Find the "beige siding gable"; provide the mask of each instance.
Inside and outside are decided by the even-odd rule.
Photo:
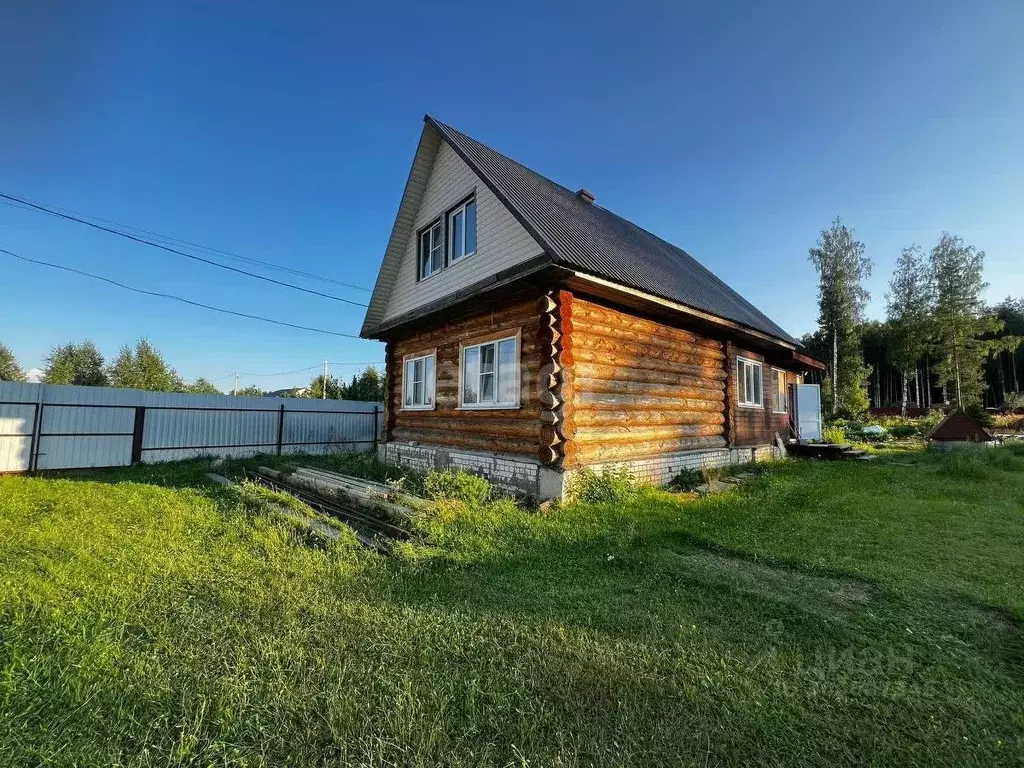
[[[470,286],[490,276],[542,254],[543,249],[484,183],[445,141],[441,141],[434,157],[411,232],[406,240],[403,257],[395,275],[381,323],[386,323],[390,320]],[[417,232],[471,194],[475,194],[477,205],[477,250],[473,255],[445,268],[422,282],[417,282]]]

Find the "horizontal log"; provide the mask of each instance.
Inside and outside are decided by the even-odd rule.
[[[682,387],[720,389],[725,378],[725,372],[712,370],[709,375],[691,375],[685,373],[623,367],[596,363],[582,362],[578,358],[573,370],[578,379],[610,380],[669,385],[673,387]]]
[[[672,441],[686,438],[720,436],[723,432],[722,424],[689,424],[686,425],[652,426],[640,427],[626,426],[578,427],[576,431],[576,441],[581,449],[585,446],[598,444],[607,445],[629,443],[644,443]]]
[[[667,411],[638,408],[637,409],[603,410],[586,410],[576,409],[574,413],[577,430],[583,427],[599,427],[622,426],[640,427],[652,425],[699,424],[722,425],[726,419],[722,410],[712,411]]]
[[[617,445],[608,445],[576,443],[575,461],[580,464],[591,464],[625,460],[693,450],[715,449],[727,447],[724,437],[705,437],[685,438],[678,440]]]
[[[432,412],[416,412],[416,416],[410,412],[400,416],[396,426],[409,429],[443,430],[452,432],[479,435],[494,435],[511,438],[535,438],[538,432],[538,423],[534,414],[522,419],[504,418],[479,419],[476,412],[461,412],[459,416],[452,417],[442,416],[425,416],[420,414]],[[495,411],[497,413],[507,414],[507,412]]]
[[[634,315],[603,307],[590,302],[577,300],[573,305],[573,314],[577,330],[589,329],[599,327],[618,330],[629,334],[671,341],[676,344],[682,343],[712,349],[721,350],[722,346],[720,342],[703,337],[698,334]]]
[[[575,408],[577,414],[589,410],[619,410],[648,409],[665,411],[707,410],[721,412],[725,409],[724,396],[716,399],[709,395],[702,398],[676,397],[660,397],[662,396],[583,392],[576,391]]]
[[[702,382],[696,385],[686,386],[674,386],[663,384],[618,380],[596,379],[579,376],[574,380],[577,397],[589,394],[617,394],[647,396],[655,396],[669,398],[710,399],[723,402],[725,397],[724,389],[720,383]]]
[[[400,441],[413,441],[421,444],[488,452],[499,452],[533,456],[537,453],[538,441],[536,430],[531,439],[517,439],[494,436],[490,437],[455,433],[438,430],[417,430],[398,427],[392,431],[392,439]]]
[[[693,349],[683,346],[659,346],[639,343],[627,340],[593,335],[578,332],[573,335],[574,350],[578,353],[579,359],[589,361],[596,360],[612,364],[623,364],[634,366],[645,364],[649,367],[664,367],[678,364],[725,370],[726,365],[724,356],[694,353]]]

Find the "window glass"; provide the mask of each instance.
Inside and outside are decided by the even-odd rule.
[[[451,256],[452,260],[456,260],[464,255],[464,212],[458,211],[452,215],[451,222]]]
[[[480,346],[480,402],[493,403],[495,399],[495,343],[490,343]]]
[[[498,386],[497,401],[504,403],[510,403],[515,401],[516,383],[516,374],[515,357],[516,343],[515,339],[505,339],[498,344]]]
[[[442,266],[443,250],[443,246],[441,228],[441,224],[439,221],[431,230],[431,273],[439,270]]]
[[[428,408],[433,406],[434,380],[434,358],[432,354],[406,360],[403,370],[402,387],[402,400],[404,408]]]
[[[431,356],[424,358],[424,363],[425,371],[424,375],[425,379],[425,384],[424,405],[433,405],[434,399],[434,358]]]
[[[463,384],[463,403],[468,404],[475,404],[479,402],[478,393],[480,364],[479,366],[480,351],[480,347],[470,347],[465,350],[464,355]]]
[[[465,255],[475,253],[476,243],[476,206],[475,199],[466,204],[465,215],[466,219],[465,224]]]

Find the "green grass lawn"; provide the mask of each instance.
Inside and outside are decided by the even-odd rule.
[[[0,765],[586,766],[729,765],[1021,765],[1024,756],[1024,456],[1001,448],[976,457],[897,452],[870,463],[776,463],[737,490],[706,499],[647,490],[626,503],[564,506],[542,515],[501,501],[480,509],[442,502],[416,520],[426,543],[403,544],[389,557],[363,550],[349,534],[327,544],[269,507],[264,494],[206,485],[200,462],[50,478],[0,477]]]

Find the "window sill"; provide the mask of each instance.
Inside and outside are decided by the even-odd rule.
[[[483,405],[460,405],[456,410],[472,411],[493,410],[519,410],[522,406],[518,404],[487,404]]]
[[[771,412],[775,415],[788,415],[788,411],[784,411],[774,410]]]
[[[420,412],[427,411],[431,411],[436,409],[436,405],[430,405],[428,406],[404,406],[398,410],[401,412],[408,411],[416,411]]]
[[[741,409],[754,410],[764,410],[764,405],[750,404],[738,403],[737,407]]]

